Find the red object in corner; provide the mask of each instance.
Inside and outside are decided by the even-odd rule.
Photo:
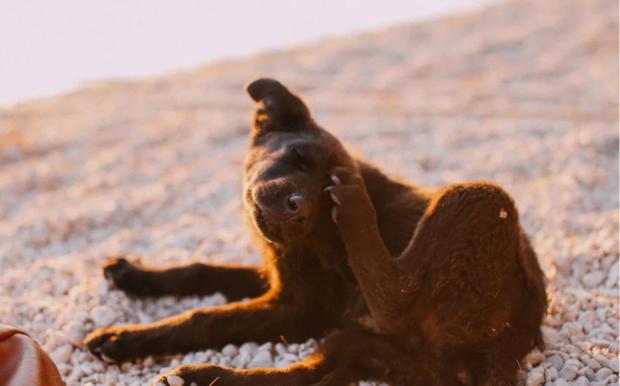
[[[0,386],[63,386],[64,384],[58,371],[53,362],[42,349],[37,342],[29,336],[26,332],[6,325],[0,324]]]

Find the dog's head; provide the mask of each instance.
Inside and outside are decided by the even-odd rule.
[[[266,240],[276,243],[295,243],[305,238],[317,225],[319,219],[331,210],[328,198],[323,190],[330,182],[329,171],[335,167],[353,165],[353,161],[337,139],[315,123],[306,104],[278,81],[270,79],[260,79],[250,83],[246,90],[257,104],[255,112],[248,156],[245,163],[244,186],[244,206],[253,223]]]

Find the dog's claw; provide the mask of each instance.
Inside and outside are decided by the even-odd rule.
[[[336,205],[341,205],[341,203],[338,197],[331,191],[330,192],[330,196],[332,200],[333,200]]]
[[[98,356],[104,361],[108,363],[117,363],[113,359],[100,352]]]
[[[101,349],[97,347],[97,348],[90,349],[90,353],[94,356],[101,360],[102,358],[102,354]]]
[[[329,193],[330,197],[335,204],[337,205],[341,205],[341,202],[339,198],[334,194],[333,190],[334,186],[332,185],[333,186],[329,186],[324,189],[324,192]]]
[[[336,185],[340,185],[341,183],[340,179],[339,177],[335,175],[331,175],[330,178],[332,182]]]
[[[335,206],[333,209],[332,207],[331,215],[332,219],[336,224],[338,223],[337,218],[337,210],[338,210]]]
[[[105,279],[112,280],[114,275],[125,269],[131,265],[128,260],[123,257],[112,257],[108,258],[104,261],[103,268],[103,272]]]

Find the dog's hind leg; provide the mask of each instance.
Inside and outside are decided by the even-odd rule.
[[[190,295],[204,295],[219,292],[226,296],[229,301],[258,297],[269,289],[268,283],[261,271],[254,267],[213,265],[198,263],[167,268],[158,268],[145,266],[128,260],[123,257],[108,258],[104,263],[103,270],[105,276],[112,281],[114,285],[128,294],[139,297],[173,295],[183,296]]]
[[[435,383],[428,368],[427,355],[422,355],[422,350],[416,345],[413,349],[410,343],[401,337],[378,334],[357,328],[352,328],[337,332],[327,337],[319,349],[324,361],[324,367],[326,371],[321,380],[312,386],[337,386],[353,384],[363,380],[385,382],[393,386],[438,385],[452,385],[445,382]]]
[[[454,185],[442,190],[429,205],[419,223],[408,246],[398,257],[390,256],[379,233],[375,213],[360,176],[339,172],[338,184],[328,189],[336,205],[336,218],[347,252],[350,265],[378,329],[385,333],[404,334],[414,329],[422,336],[437,357],[444,357],[445,353],[460,352],[469,346],[474,353],[480,347],[490,350],[497,348],[496,339],[501,336],[519,336],[506,343],[502,350],[511,354],[504,362],[511,364],[505,372],[501,363],[493,364],[470,375],[482,379],[501,379],[509,383],[513,381],[515,374],[505,375],[514,370],[511,366],[540,342],[540,327],[546,304],[542,274],[535,255],[524,239],[518,219],[518,213],[511,198],[498,186],[486,182]]]
[[[334,214],[347,254],[350,265],[378,328],[386,332],[398,332],[410,327],[410,313],[404,312],[420,302],[427,300],[446,295],[445,308],[461,304],[458,311],[464,309],[470,313],[483,312],[483,308],[469,309],[483,300],[487,306],[498,303],[500,298],[517,302],[533,296],[524,292],[529,291],[535,296],[532,305],[538,315],[542,308],[535,302],[544,303],[544,290],[542,286],[542,274],[535,257],[524,260],[521,245],[521,233],[517,211],[512,200],[500,187],[487,183],[477,183],[454,185],[439,193],[426,209],[408,245],[400,256],[391,256],[380,234],[375,211],[362,178],[356,172],[338,168],[332,177],[335,183],[327,189],[335,204]]]

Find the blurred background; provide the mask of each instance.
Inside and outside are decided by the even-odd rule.
[[[22,100],[67,90],[85,82],[109,79],[146,77],[198,65],[205,62],[276,49],[326,37],[433,17],[466,9],[472,9],[498,0],[440,0],[431,2],[419,0],[355,1],[351,0],[331,1],[242,0],[220,1],[183,0],[179,2],[155,0],[85,2],[77,0],[62,0],[51,2],[31,0],[4,0],[0,9],[0,105],[7,105]]]
[[[97,327],[119,323],[145,323],[195,307],[225,303],[221,295],[196,298],[131,299],[108,285],[98,268],[103,258],[117,254],[136,256],[153,265],[196,261],[260,264],[243,217],[239,190],[253,105],[242,86],[260,76],[275,77],[308,100],[318,123],[335,133],[353,151],[379,166],[385,173],[425,186],[488,178],[502,184],[515,198],[524,230],[530,235],[548,280],[550,306],[543,330],[548,349],[530,357],[523,367],[523,380],[529,385],[618,384],[618,235],[619,179],[618,84],[618,1],[612,0],[424,1],[420,0],[346,1],[60,1],[4,0],[0,3],[0,322],[26,328],[53,357],[68,385],[141,385],[160,372],[183,363],[206,362],[230,365],[220,353],[212,350],[112,367],[90,357],[80,343],[84,335]],[[283,365],[285,359],[272,350],[273,365]],[[317,343],[304,342],[309,351]]]

